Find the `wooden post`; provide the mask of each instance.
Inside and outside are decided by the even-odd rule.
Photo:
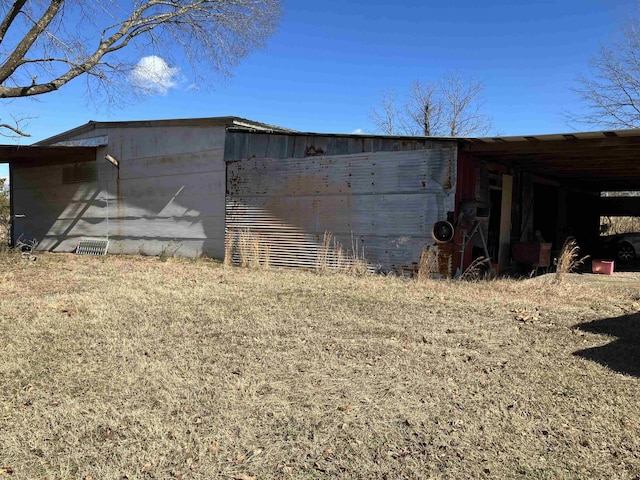
[[[502,191],[501,208],[500,223],[499,238],[498,261],[501,270],[505,271],[509,264],[511,241],[511,225],[513,186],[513,179],[512,175],[502,174]]]

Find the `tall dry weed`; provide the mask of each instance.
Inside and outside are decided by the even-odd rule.
[[[566,274],[576,271],[590,256],[579,257],[580,249],[575,239],[569,237],[564,244],[557,262],[554,283],[562,283],[566,275]]]
[[[427,245],[422,251],[418,266],[418,269],[416,279],[419,281],[425,281],[436,277],[440,275],[440,268],[438,256],[439,250],[437,245]]]
[[[460,280],[471,281],[479,281],[487,278],[487,274],[486,267],[490,260],[483,256],[481,256],[472,261],[472,262],[465,270],[460,277]]]
[[[350,252],[346,251],[332,232],[325,231],[322,242],[318,249],[315,267],[316,271],[320,273],[344,273],[358,276],[363,275],[369,272],[369,266],[364,255],[364,249],[359,246],[357,241],[353,235],[351,239],[352,243]]]
[[[237,232],[229,231],[225,239],[225,254],[224,265],[231,265],[236,264],[242,267],[249,268],[262,268],[266,269],[270,267],[270,258],[271,246],[258,235],[248,229],[244,229]]]
[[[235,232],[233,229],[229,229],[229,230],[225,232],[225,244],[223,264],[225,266],[231,266],[233,263],[232,255],[233,257],[233,245]]]

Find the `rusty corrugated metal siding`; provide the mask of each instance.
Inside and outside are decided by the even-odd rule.
[[[444,141],[355,137],[331,137],[296,135],[268,135],[243,132],[229,132],[225,148],[227,166],[226,226],[229,241],[237,243],[239,231],[250,231],[269,252],[269,264],[276,266],[315,267],[324,233],[330,231],[348,252],[357,247],[371,267],[387,270],[416,263],[425,245],[432,243],[431,228],[435,221],[445,219],[447,212],[454,210],[457,147],[455,142]]]

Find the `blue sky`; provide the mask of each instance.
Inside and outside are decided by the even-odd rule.
[[[79,79],[59,91],[33,99],[20,99],[2,103],[2,118],[11,114],[32,116],[27,129],[33,137],[21,143],[31,143],[92,120],[106,121],[235,115],[304,131],[347,133],[360,129],[368,133],[375,130],[369,118],[371,108],[379,104],[382,91],[392,89],[400,94],[407,90],[413,79],[435,80],[447,71],[458,70],[484,82],[485,110],[493,119],[495,133],[505,135],[535,134],[572,131],[562,114],[567,111],[580,111],[580,104],[572,90],[577,76],[588,72],[589,61],[603,43],[608,43],[620,35],[620,24],[638,13],[638,0],[487,0],[483,1],[451,0],[442,2],[398,0],[392,3],[375,0],[327,0],[320,2],[285,0],[280,28],[265,48],[249,56],[234,70],[232,78],[213,78],[211,84],[188,88],[193,82],[188,67],[180,64],[182,81],[166,92],[147,96],[128,106],[106,110],[87,101],[84,81]],[[141,57],[155,52],[133,51],[133,55]],[[6,165],[0,165],[0,177],[8,175]]]

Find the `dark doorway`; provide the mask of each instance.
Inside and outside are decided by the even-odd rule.
[[[544,240],[545,243],[553,243],[553,249],[560,248],[557,237],[558,223],[558,187],[538,183],[534,183],[534,206],[533,225],[536,242]]]

